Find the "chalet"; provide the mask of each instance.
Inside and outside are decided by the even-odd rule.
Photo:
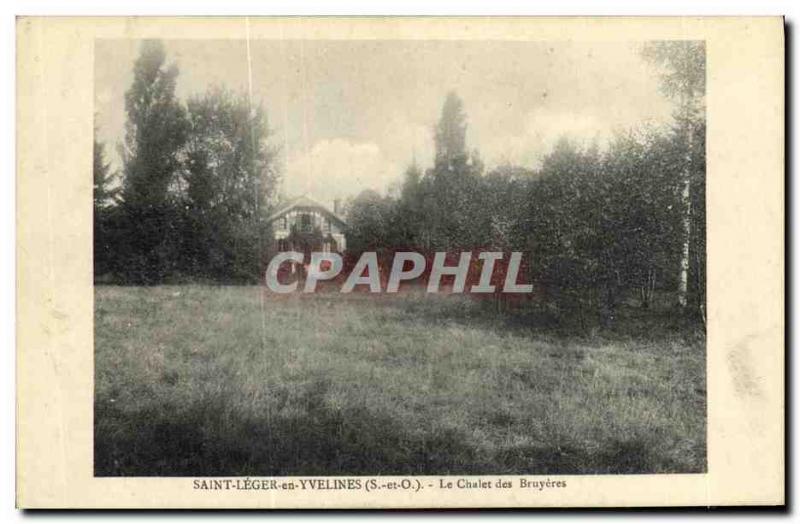
[[[281,207],[267,218],[272,227],[276,244],[274,248],[278,251],[299,251],[307,254],[313,251],[324,252],[343,252],[346,248],[346,240],[344,232],[346,224],[339,214],[339,200],[335,201],[333,210],[304,195],[286,202]]]

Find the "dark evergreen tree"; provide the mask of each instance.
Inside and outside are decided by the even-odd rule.
[[[103,144],[95,137],[93,144],[93,220],[94,274],[98,277],[109,272],[114,267],[116,252],[115,238],[113,228],[113,224],[116,214],[116,204],[119,191],[114,186],[114,176],[105,157]]]
[[[115,204],[119,193],[118,188],[113,187],[115,177],[110,168],[110,164],[106,161],[104,149],[104,144],[98,141],[96,136],[93,143],[93,199],[95,211],[105,209]]]

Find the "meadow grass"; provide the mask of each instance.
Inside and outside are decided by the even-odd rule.
[[[265,295],[261,287],[97,287],[95,295],[95,475],[254,475],[652,473],[705,471],[705,342],[681,336],[640,337],[556,335],[516,321],[464,296],[369,296],[365,294]]]

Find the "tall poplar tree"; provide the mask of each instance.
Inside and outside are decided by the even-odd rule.
[[[480,176],[484,167],[477,151],[468,152],[466,139],[467,121],[463,102],[455,92],[449,92],[444,102],[440,118],[434,129],[435,153],[433,168],[426,174],[426,189],[423,199],[423,207],[426,211],[428,224],[424,229],[430,232],[429,246],[438,249],[476,248],[485,242],[488,230],[487,215],[483,212],[484,202]]]
[[[140,54],[135,63],[133,84],[125,94],[126,120],[124,145],[121,151],[123,162],[122,200],[126,218],[126,235],[128,239],[125,256],[127,279],[135,282],[150,283],[161,281],[175,269],[179,252],[177,237],[179,228],[176,200],[181,162],[180,152],[185,142],[187,127],[185,110],[174,94],[179,69],[174,65],[167,65],[164,47],[160,41],[148,40],[142,43]]]

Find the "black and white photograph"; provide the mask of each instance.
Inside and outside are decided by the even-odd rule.
[[[787,21],[777,16],[263,16],[214,16],[19,16],[15,21],[15,223],[15,506],[22,509],[359,510],[654,509],[787,508],[788,313],[785,302],[787,241]]]
[[[94,473],[95,477],[674,474],[707,472],[706,318],[706,48],[704,40],[555,41],[172,39],[96,39],[94,46],[93,267],[94,297]]]

